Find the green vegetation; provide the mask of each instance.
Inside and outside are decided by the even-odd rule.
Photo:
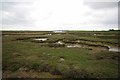
[[[106,47],[106,46],[110,46],[114,47],[119,46],[118,37],[120,37],[118,34],[118,31],[102,31],[104,32],[98,31],[67,31],[64,33],[60,33],[46,32],[48,31],[42,32],[35,32],[29,31],[31,32],[19,31],[20,32],[15,31],[15,32],[14,32],[7,31],[3,32],[3,42],[2,46],[3,50],[2,49],[3,55],[2,59],[3,61],[3,66],[2,64],[3,72],[3,78],[8,78],[6,77],[15,78],[21,77],[26,78],[46,78],[44,77],[51,78],[117,78],[118,76],[118,52],[110,52]],[[48,38],[46,41],[34,40],[36,38]],[[79,45],[82,47],[74,47],[70,48],[66,47],[69,45]],[[27,76],[20,75],[19,70],[23,74],[27,74]],[[59,41],[63,42],[62,44],[56,43]],[[52,35],[47,35],[47,34],[51,34]]]

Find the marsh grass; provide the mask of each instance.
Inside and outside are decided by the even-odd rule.
[[[94,39],[94,38],[87,35],[92,35],[95,33],[89,32],[89,34],[84,32],[71,32],[73,33],[67,32],[69,33],[59,35],[55,34],[49,36],[47,41],[42,43],[40,42],[32,42],[33,37],[34,38],[32,34],[28,40],[28,35],[25,35],[21,36],[17,35],[3,36],[3,45],[2,43],[3,48],[2,53],[3,51],[3,58],[2,56],[3,61],[3,65],[2,66],[3,72],[10,71],[14,72],[12,73],[19,71],[21,68],[26,68],[28,72],[32,70],[36,72],[48,72],[53,75],[61,75],[62,77],[69,78],[114,78],[118,77],[118,53],[114,52],[110,52],[107,50],[98,49],[94,48],[96,47],[88,48],[68,48],[63,45],[55,44],[54,42],[61,40],[62,41],[70,42],[75,41],[83,37],[86,38],[87,41],[83,40],[80,40],[87,44],[90,43],[98,45],[99,43],[98,39],[97,38],[102,41],[102,40],[107,41],[106,38],[102,38],[98,37]],[[103,35],[112,35],[110,32],[110,34],[106,32],[100,33]],[[115,46],[114,41],[113,39],[113,44],[111,45]],[[62,61],[60,61],[61,58],[65,59]],[[97,40],[94,42],[90,41],[92,40]],[[104,45],[108,43],[102,43],[100,43]],[[23,69],[23,71],[27,71],[24,69]],[[37,37],[39,36],[40,37],[38,34]]]

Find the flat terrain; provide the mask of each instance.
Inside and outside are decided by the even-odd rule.
[[[119,45],[118,38],[120,38],[118,31],[75,31],[55,32],[57,33],[50,31],[3,31],[2,34],[2,59],[3,63],[2,67],[3,73],[3,78],[117,78],[118,76],[118,57],[119,51],[116,50],[120,47]]]

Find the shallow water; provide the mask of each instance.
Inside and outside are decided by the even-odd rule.
[[[33,40],[45,41],[48,39],[46,38],[38,38],[36,39]]]
[[[58,44],[65,44],[61,41],[57,41],[59,42],[55,42]]]
[[[3,35],[7,37],[8,36],[10,35]]]
[[[120,48],[110,48],[109,51],[116,52],[120,52]]]
[[[81,47],[80,45],[69,45],[66,47],[70,48]]]

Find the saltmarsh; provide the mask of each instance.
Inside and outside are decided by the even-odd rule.
[[[11,32],[7,31],[9,32],[3,32],[2,56],[3,64],[2,66],[3,70],[3,78],[11,77],[14,78],[21,77],[26,78],[37,78],[41,77],[38,75],[42,75],[42,77],[53,78],[60,78],[64,77],[71,78],[117,78],[118,76],[118,52],[111,52],[106,48],[103,46],[110,46],[114,47],[119,46],[118,38],[119,36],[117,31],[107,32],[93,32],[85,31],[87,32],[81,31],[68,31],[64,33],[43,32],[27,32],[23,31],[19,32]],[[69,45],[74,45],[72,44],[83,46],[81,47],[73,47],[69,48],[65,46]],[[47,38],[47,40],[45,41],[37,41],[33,39],[37,38],[35,39],[43,38]],[[28,75],[26,76],[21,75],[21,73],[17,73],[20,71],[23,72]],[[59,44],[55,42],[61,41],[65,44]],[[45,35],[47,34],[52,34],[50,35]],[[30,72],[32,72],[32,76]]]

